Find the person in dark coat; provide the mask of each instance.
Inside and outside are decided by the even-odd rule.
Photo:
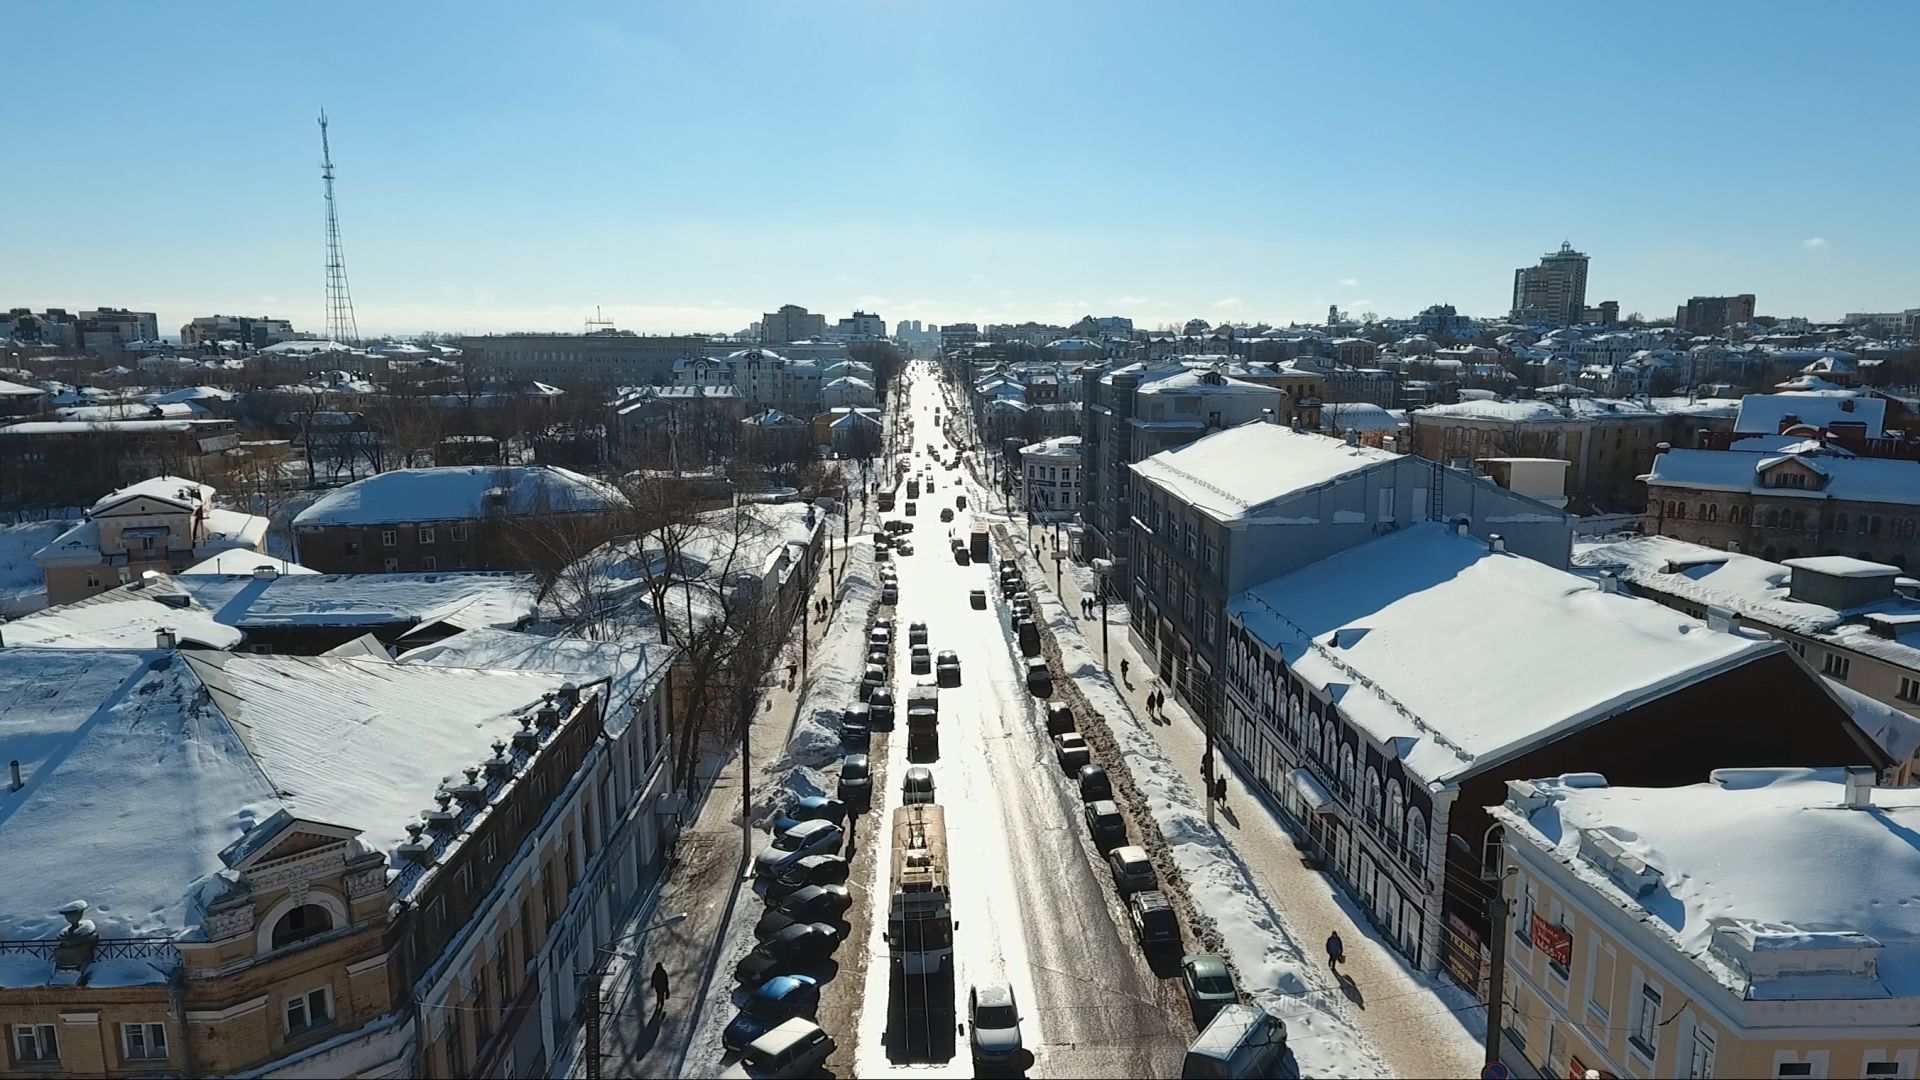
[[[663,963],[657,963],[652,975],[652,986],[656,999],[656,1012],[663,1011],[669,995],[670,982],[668,973]]]

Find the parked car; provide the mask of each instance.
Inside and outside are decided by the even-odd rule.
[[[928,628],[926,622],[914,622],[909,625],[908,634],[910,646],[924,646],[928,644]]]
[[[778,899],[810,884],[827,884],[844,883],[848,877],[850,865],[844,857],[836,854],[809,855],[774,875],[765,884],[765,896],[769,899]]]
[[[1030,659],[1040,656],[1042,652],[1041,642],[1036,622],[1029,616],[1023,615],[1015,618],[1014,624],[1017,639],[1022,656]]]
[[[1047,733],[1051,736],[1076,731],[1077,727],[1070,706],[1063,702],[1049,702],[1046,708],[1047,716]]]
[[[909,517],[917,516],[917,502],[913,500],[909,500],[905,504],[904,514]]]
[[[890,651],[885,648],[870,648],[866,655],[866,663],[876,665],[884,665],[890,662]]]
[[[841,934],[835,927],[825,923],[798,923],[781,930],[762,942],[736,965],[735,979],[743,984],[756,985],[780,970],[801,967],[823,960],[831,954],[840,942]]]
[[[867,699],[870,726],[877,730],[890,730],[895,724],[895,700],[893,688],[888,684],[874,689]]]
[[[735,1019],[723,1030],[722,1043],[727,1050],[742,1051],[751,1043],[789,1019],[811,1015],[817,1008],[819,1000],[818,980],[802,975],[780,975],[769,979],[754,990]]]
[[[1157,874],[1145,848],[1135,845],[1124,845],[1108,853],[1107,859],[1111,875],[1117,891],[1124,895],[1158,888]]]
[[[935,803],[935,782],[931,771],[923,766],[913,766],[906,771],[902,784],[902,802],[906,805]]]
[[[890,605],[898,603],[898,590],[896,585],[890,582],[883,584],[881,591],[881,603]]]
[[[958,494],[955,498],[955,506],[959,509],[965,509],[967,506],[967,496],[964,494]]]
[[[868,644],[870,649],[874,648],[890,650],[893,642],[892,627],[888,626],[875,625],[868,630]]]
[[[962,566],[971,565],[971,555],[969,550],[962,541],[956,539],[951,546],[953,557],[956,564]]]
[[[829,821],[815,820],[800,823],[778,834],[771,845],[756,856],[755,864],[756,872],[763,876],[777,873],[806,856],[838,852],[843,836],[841,828]]]
[[[1239,993],[1225,960],[1220,956],[1209,954],[1191,954],[1182,958],[1182,984],[1190,1009],[1197,1024],[1203,1029],[1222,1007],[1238,1003]]]
[[[770,906],[764,910],[754,926],[753,931],[756,941],[765,941],[781,931],[800,923],[802,920],[797,919],[774,907]]]
[[[953,508],[942,508],[940,518],[943,522],[951,522],[954,518],[954,512]]]
[[[1044,698],[1052,695],[1053,687],[1050,670],[1044,658],[1036,657],[1027,660],[1026,681],[1028,689],[1036,696]]]
[[[978,1065],[1001,1066],[1014,1064],[1023,1051],[1020,1024],[1021,1020],[1011,987],[1001,982],[972,986],[968,998],[968,1017],[969,1039],[974,1062]]]
[[[938,655],[936,666],[937,683],[941,686],[958,686],[961,682],[961,673],[960,660],[953,650],[943,650]]]
[[[841,711],[839,732],[842,744],[848,746],[867,746],[871,741],[871,711],[867,703],[855,702]]]
[[[817,795],[798,798],[777,818],[772,831],[776,833],[783,832],[804,821],[823,820],[841,824],[845,819],[847,812],[846,804],[841,799]]]
[[[1077,774],[1080,796],[1084,803],[1104,799],[1112,799],[1113,795],[1110,778],[1105,768],[1096,764],[1089,763],[1080,767]]]
[[[1081,766],[1090,763],[1090,751],[1081,735],[1075,731],[1054,736],[1057,758],[1063,771],[1074,773]]]
[[[864,671],[860,688],[860,697],[863,702],[869,699],[874,690],[886,684],[887,680],[887,673],[884,665],[869,662]]]
[[[1219,1009],[1191,1045],[1183,1064],[1182,1075],[1192,1077],[1249,1077],[1278,1075],[1287,1053],[1288,1032],[1284,1022],[1253,1005],[1230,1004]]]
[[[914,674],[926,674],[932,672],[932,654],[928,647],[921,645],[912,648],[910,655],[910,671]]]
[[[874,552],[874,559],[876,563],[887,563],[891,558],[891,552],[889,547],[876,545]]]
[[[780,1080],[811,1075],[818,1072],[837,1047],[835,1041],[811,1020],[794,1018],[779,1025],[749,1045],[740,1060],[719,1074],[721,1080],[772,1078]]]
[[[836,795],[851,808],[862,811],[871,805],[872,787],[871,764],[867,753],[852,753],[843,759],[836,787]]]
[[[806,885],[788,895],[769,902],[769,909],[778,911],[797,921],[816,922],[840,918],[852,904],[848,887],[842,884]]]
[[[1127,842],[1126,821],[1116,803],[1109,799],[1101,799],[1085,803],[1083,811],[1090,835],[1099,850],[1104,851]]]
[[[1144,947],[1180,942],[1182,936],[1177,916],[1165,894],[1157,889],[1135,892],[1129,899],[1129,914],[1137,941]]]
[[[985,589],[971,589],[969,595],[969,602],[971,607],[976,610],[984,610],[987,606],[987,598]]]
[[[910,556],[914,554],[914,546],[911,540],[902,538],[896,545],[896,549],[899,555],[904,556]]]

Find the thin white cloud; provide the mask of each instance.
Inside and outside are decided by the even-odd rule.
[[[1338,284],[1343,287],[1357,287],[1360,283],[1357,278],[1347,277],[1339,280]]]
[[[1212,306],[1216,308],[1225,309],[1236,309],[1244,306],[1244,302],[1239,297],[1226,297],[1214,302]]]
[[[1809,251],[1819,251],[1828,248],[1828,243],[1824,238],[1818,237],[1812,237],[1803,242],[1803,247]]]

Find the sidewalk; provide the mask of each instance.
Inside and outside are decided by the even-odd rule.
[[[696,783],[704,786],[704,796],[683,829],[677,847],[677,859],[653,903],[642,905],[635,916],[618,934],[630,939],[604,973],[601,1065],[603,1077],[679,1077],[703,1008],[715,998],[715,979],[728,989],[714,965],[737,900],[743,859],[740,821],[742,760],[736,746],[720,758],[717,773],[696,766]],[[785,683],[785,665],[799,662],[800,646],[797,634],[763,686],[763,705],[751,724],[750,751],[757,768],[784,751],[806,683],[805,672],[791,689]],[[837,600],[834,578],[824,555],[809,601],[807,632],[818,642],[825,624],[811,621],[810,605],[822,597]],[[553,1075],[586,1076],[585,1027],[575,1033],[572,1057]],[[655,963],[666,965],[671,994],[663,1011],[656,1013],[650,979]],[[834,566],[843,565],[849,551],[835,540]],[[684,912],[685,917],[669,925],[664,921]]]
[[[1482,1059],[1479,1041],[1485,1013],[1460,988],[1420,975],[1377,935],[1351,898],[1326,876],[1305,866],[1286,826],[1233,768],[1227,769],[1227,807],[1216,815],[1217,828],[1252,874],[1263,898],[1283,919],[1288,935],[1312,949],[1336,928],[1347,946],[1342,974],[1351,978],[1353,990],[1345,994],[1346,1019],[1385,1054],[1397,1076],[1466,1077],[1477,1075]],[[1109,601],[1108,636],[1113,682],[1137,717],[1146,718],[1145,695],[1153,688],[1151,664],[1136,653],[1127,634],[1124,606]],[[1146,720],[1172,762],[1195,791],[1200,791],[1205,740],[1201,727],[1176,701],[1168,700],[1165,721]],[[1061,600],[1076,617],[1083,596],[1092,595],[1093,575],[1087,567],[1066,563],[1062,575]],[[1092,653],[1099,654],[1100,616],[1096,597],[1091,618],[1077,623]],[[1051,552],[1040,527],[1025,531],[1036,557],[1051,570]],[[1029,585],[1054,589],[1053,574]],[[1126,683],[1118,675],[1123,658],[1132,670]]]

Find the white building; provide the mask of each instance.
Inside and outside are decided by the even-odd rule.
[[[1022,472],[1022,501],[1031,513],[1042,518],[1067,518],[1077,513],[1080,504],[1082,463],[1081,438],[1075,434],[1044,440],[1021,448]]]

